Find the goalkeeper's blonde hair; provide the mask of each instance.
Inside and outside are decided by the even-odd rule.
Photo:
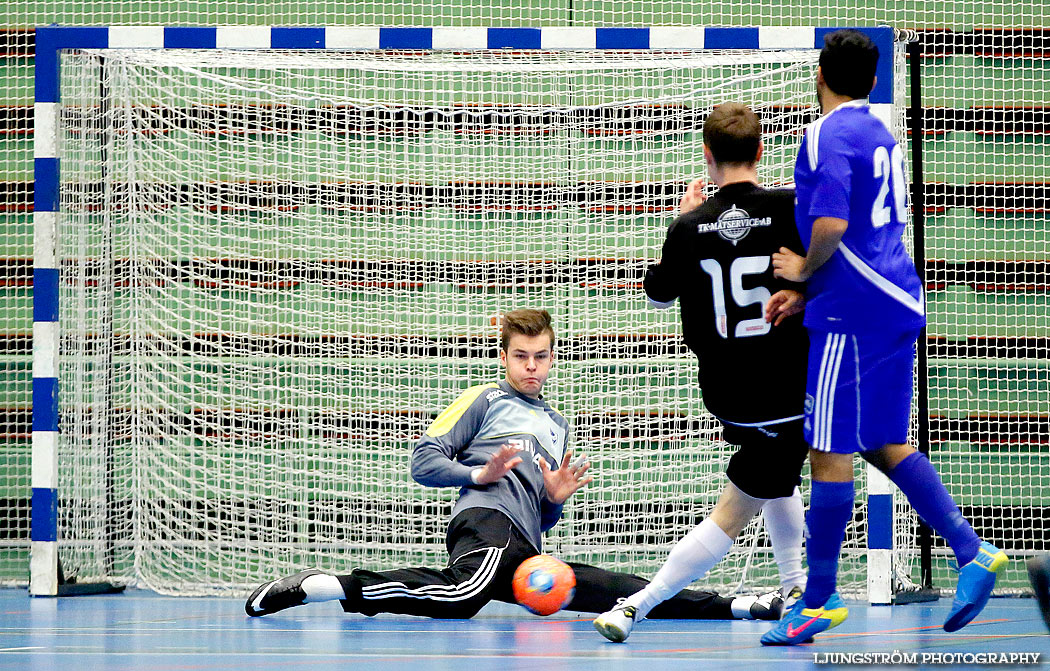
[[[501,349],[506,352],[511,337],[516,334],[521,334],[532,337],[544,333],[549,334],[552,351],[555,343],[555,335],[551,323],[551,316],[547,310],[527,309],[520,309],[505,313],[502,318],[501,325]]]

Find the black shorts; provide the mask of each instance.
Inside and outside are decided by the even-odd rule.
[[[724,423],[723,437],[725,441],[738,446],[738,450],[732,456],[726,471],[728,479],[745,494],[754,498],[769,499],[790,496],[801,481],[801,471],[808,453],[808,446],[803,435],[803,420],[799,420],[761,427],[745,427]]]

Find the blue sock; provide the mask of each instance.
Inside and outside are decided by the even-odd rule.
[[[835,590],[839,557],[847,525],[853,516],[854,482],[829,482],[813,480],[810,504],[806,522],[806,555],[808,566],[808,579],[803,601],[807,607],[821,607]]]
[[[980,540],[947,491],[935,469],[924,454],[916,452],[907,457],[886,474],[905,495],[920,517],[949,543],[955,554],[960,568],[976,557],[980,544]]]

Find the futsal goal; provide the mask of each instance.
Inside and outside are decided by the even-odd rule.
[[[409,478],[411,447],[433,418],[467,386],[499,379],[497,315],[511,309],[537,306],[552,311],[559,344],[547,396],[572,424],[571,447],[593,461],[595,482],[572,498],[546,549],[563,558],[651,576],[675,542],[711,511],[730,453],[696,389],[696,360],[681,343],[677,312],[648,310],[639,280],[659,249],[686,183],[704,172],[701,124],[714,105],[731,100],[749,104],[763,120],[765,151],[758,173],[767,186],[788,186],[804,126],[817,117],[814,74],[824,28],[500,29],[50,28],[37,31],[37,100],[32,593],[55,594],[58,562],[84,580],[105,579],[174,594],[239,594],[272,577],[311,567],[338,572],[444,562],[444,526],[456,491],[424,489]],[[888,484],[860,474],[857,516],[848,529],[842,564],[843,590],[883,600],[913,572],[915,520],[893,504]],[[765,534],[755,521],[704,584],[722,591],[776,586],[776,569]],[[872,28],[882,55],[872,109],[904,140],[904,49],[890,28]]]

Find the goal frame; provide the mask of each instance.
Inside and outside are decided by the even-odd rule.
[[[36,28],[34,120],[33,273],[33,332],[30,572],[30,596],[64,595],[58,554],[59,329],[59,298],[58,223],[61,166],[58,154],[61,52],[80,49],[272,49],[356,51],[363,50],[597,50],[620,51],[659,50],[716,50],[821,49],[825,35],[839,27],[675,27],[623,28],[579,27],[307,27],[221,26],[217,27],[143,26],[82,27],[46,26]],[[893,599],[893,495],[888,478],[868,465],[868,595],[872,604],[890,604]],[[893,106],[894,28],[857,26],[879,46],[878,81],[869,98],[874,113],[889,122]]]

